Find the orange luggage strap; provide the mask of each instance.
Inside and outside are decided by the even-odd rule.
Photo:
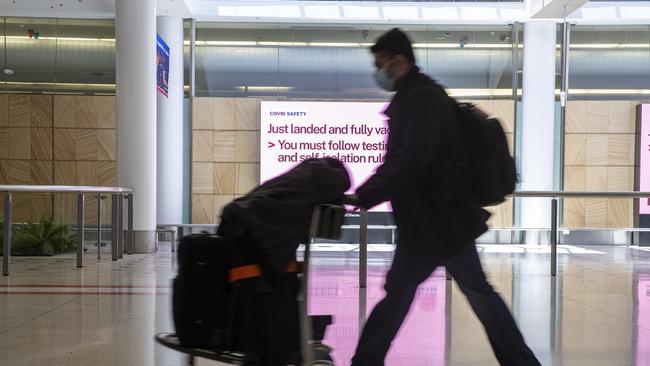
[[[242,280],[261,276],[262,274],[261,268],[255,264],[232,268],[229,272],[229,282],[234,282]],[[293,259],[286,270],[287,273],[295,273],[299,271],[298,263]]]

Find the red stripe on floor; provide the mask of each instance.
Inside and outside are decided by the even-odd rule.
[[[151,288],[168,289],[172,287],[168,286],[157,286],[135,285],[52,285],[48,284],[46,285],[30,284],[18,285],[8,284],[0,285],[0,288]]]
[[[167,295],[172,294],[168,292],[50,292],[28,291],[23,292],[19,291],[0,291],[0,295],[74,295],[78,296],[91,295],[91,296],[100,295],[104,296],[107,295],[115,296],[118,295],[126,295],[130,296],[135,295],[144,295],[148,296]]]

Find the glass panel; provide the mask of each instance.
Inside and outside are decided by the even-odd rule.
[[[328,27],[304,25],[242,25],[236,26],[211,23],[200,23],[197,32],[197,95],[216,96],[268,96],[295,98],[326,98],[385,99],[388,95],[377,88],[372,80],[373,60],[368,48],[388,27],[356,25],[348,27]],[[508,98],[511,93],[511,30],[506,26],[493,27],[410,26],[402,28],[408,32],[413,40],[417,62],[422,70],[436,78],[448,88],[473,89],[500,89],[494,93],[481,93],[480,98],[493,97]]]
[[[6,64],[6,51],[7,53],[6,44],[6,18],[2,17],[0,20],[0,67],[2,71],[2,85],[0,88],[0,90],[5,91],[6,87],[7,76],[5,70],[7,69]]]
[[[572,29],[569,72],[569,84],[571,89],[627,89],[632,91],[641,89],[650,90],[650,27],[646,26],[576,26]],[[606,98],[614,93],[604,92],[599,98]],[[571,98],[591,98],[588,93]]]
[[[6,18],[6,24],[3,24],[2,54],[0,58],[3,68],[9,70],[9,75],[6,75],[6,91],[11,92],[32,92],[115,93],[115,47],[114,20],[99,20],[19,18]]]
[[[113,20],[94,20],[60,19],[58,23],[58,33],[56,59],[56,74],[57,90],[61,92],[100,93],[114,93],[115,87],[115,26]]]
[[[35,19],[17,18],[7,18],[5,27],[6,43],[6,68],[14,72],[6,77],[8,91],[24,91],[36,88],[45,91],[55,91],[54,83],[56,79],[55,75],[57,46],[57,20],[42,18]]]
[[[262,28],[235,26],[212,23],[198,23],[197,27],[196,68],[196,96],[246,96],[250,86],[255,86],[257,90],[276,87],[278,82],[278,40],[287,38],[286,33],[283,37],[278,33],[277,25],[266,25]]]

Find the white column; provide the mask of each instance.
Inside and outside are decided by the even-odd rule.
[[[521,190],[553,190],[554,181],[555,74],[556,54],[556,23],[548,20],[532,20],[525,23],[524,36],[522,113]],[[521,200],[521,223],[524,228],[535,228],[550,227],[550,200],[545,198],[526,198]]]
[[[167,97],[157,92],[157,213],[157,224],[182,224],[183,214],[183,92],[184,80],[183,65],[183,19],[179,17],[159,16],[157,20],[157,32],[165,41],[170,49],[169,71],[168,84],[169,88]]]
[[[117,109],[118,185],[134,188],[134,248],[136,253],[149,253],[155,251],[156,205],[156,27],[156,7],[155,0],[116,0],[116,63]]]

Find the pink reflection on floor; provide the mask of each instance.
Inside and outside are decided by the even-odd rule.
[[[637,297],[638,295],[637,340],[637,366],[650,366],[650,275],[641,274],[639,275]]]
[[[445,364],[445,292],[446,282],[443,272],[437,272],[420,286],[410,312],[395,340],[386,360],[387,366],[441,366]],[[349,365],[354,352],[358,335],[358,317],[359,313],[358,294],[358,273],[356,268],[327,266],[326,268],[315,267],[310,278],[310,314],[330,314],[334,316],[334,324],[329,327],[325,342],[334,348],[333,355],[337,366]],[[383,287],[386,268],[372,268],[368,269],[368,314],[384,294]]]

